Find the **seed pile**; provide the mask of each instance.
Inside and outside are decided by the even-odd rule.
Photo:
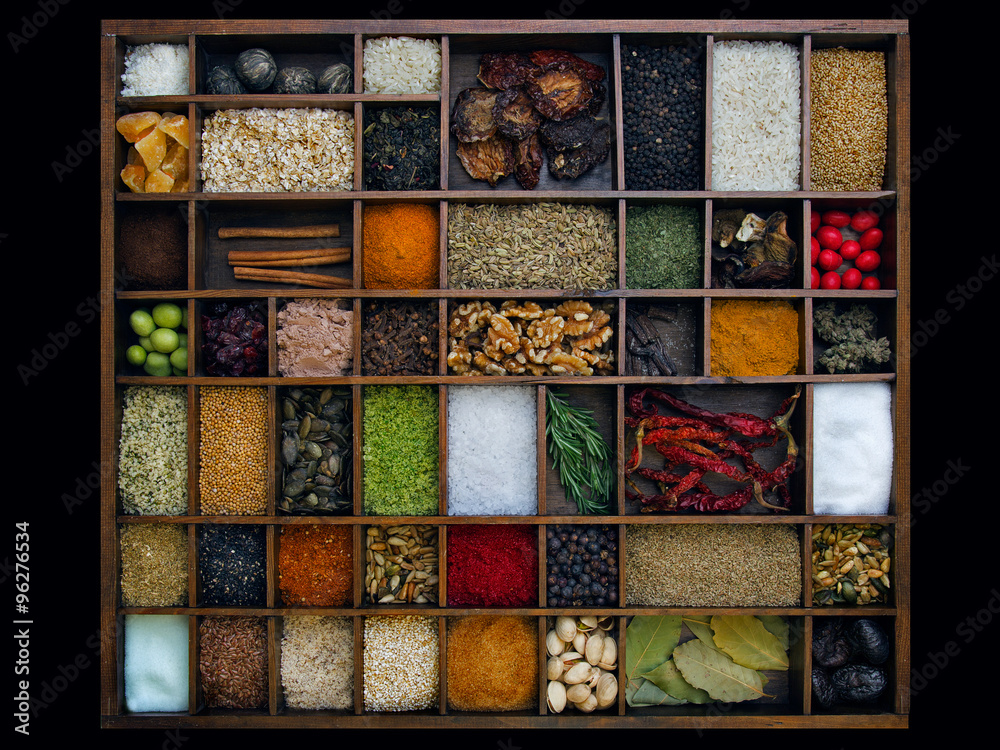
[[[437,303],[398,302],[374,299],[364,302],[362,310],[362,349],[361,362],[363,375],[437,375],[439,329]]]
[[[448,708],[459,711],[515,711],[535,708],[538,700],[538,634],[536,621],[533,617],[479,615],[449,618],[447,646],[447,682]]]
[[[201,432],[199,481],[201,512],[205,515],[262,515],[267,507],[267,487],[268,477],[267,454],[268,429],[267,418],[267,389],[262,387],[228,387],[206,386],[201,389]]]
[[[532,515],[537,513],[537,389],[533,386],[486,387],[467,386],[448,388],[448,444],[447,483],[448,515]]]
[[[537,605],[538,584],[537,529],[529,525],[458,525],[448,529],[448,552],[447,565],[448,585],[447,600],[448,606],[467,607],[520,607]]]
[[[124,390],[122,420],[118,464],[118,488],[124,513],[135,515],[184,515],[188,508],[187,465],[187,391],[184,387],[130,386]]]
[[[365,618],[363,645],[363,684],[364,708],[368,711],[409,711],[436,708],[439,701],[439,635],[437,618],[428,617],[401,616],[374,616]]]
[[[202,603],[206,606],[266,606],[266,531],[264,526],[238,524],[234,525],[204,525],[199,542],[199,568],[202,587]]]
[[[262,617],[240,616],[206,616],[199,622],[199,668],[205,705],[210,708],[254,709],[265,708],[268,702],[268,671],[267,620]]]
[[[885,57],[883,52],[838,48],[813,50],[811,57],[811,119],[810,123],[811,153],[811,189],[823,191],[876,191],[882,188],[886,157],[888,121]]]
[[[388,604],[417,603],[415,604],[438,603],[439,565],[438,529],[434,525],[408,524],[388,527],[369,526],[365,534],[366,558],[364,589],[369,603]]]
[[[313,710],[330,709],[349,710],[353,708],[354,691],[353,626],[350,618],[325,616],[284,617],[281,642],[281,662],[280,671],[285,703],[288,708]]]
[[[595,205],[542,202],[525,204],[450,204],[448,212],[448,282],[452,289],[535,289],[544,288],[598,290],[615,288],[617,278],[617,233],[614,211],[609,207]]]
[[[660,204],[628,206],[626,210],[625,243],[626,289],[686,289],[702,287],[703,247],[699,211],[691,206]]]
[[[121,589],[122,605],[129,607],[155,607],[184,606],[188,601],[188,548],[186,527],[175,524],[126,524],[120,528],[121,568]]]
[[[282,525],[278,558],[279,590],[283,603],[289,606],[349,606],[352,600],[353,538],[351,527],[346,525],[307,525]]]
[[[702,181],[703,164],[705,64],[703,47],[671,45],[662,47],[622,44],[622,94],[625,184],[629,190],[698,190]]]
[[[890,599],[893,537],[887,526],[865,523],[845,524],[828,524],[816,530],[812,536],[812,596],[814,604],[830,606],[884,604]]]
[[[796,531],[792,526],[773,524],[714,524],[652,525],[642,524],[629,527],[625,540],[625,565],[629,573],[626,579],[625,606],[745,606],[799,606],[802,593],[800,549]]]

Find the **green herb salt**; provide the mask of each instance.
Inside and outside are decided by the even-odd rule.
[[[676,205],[629,206],[626,210],[625,238],[626,289],[682,289],[702,287],[703,244],[699,213],[695,207]]]

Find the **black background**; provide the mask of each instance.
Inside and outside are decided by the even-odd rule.
[[[965,475],[934,500],[914,503],[913,539],[912,729],[906,732],[838,731],[595,732],[506,730],[474,732],[295,732],[290,739],[274,732],[103,730],[99,728],[99,666],[95,641],[99,623],[98,492],[87,497],[79,482],[94,479],[99,460],[99,321],[93,314],[99,300],[99,153],[86,145],[99,127],[99,47],[101,18],[368,18],[390,7],[389,1],[363,0],[343,6],[254,2],[90,3],[80,0],[13,0],[3,5],[3,181],[7,187],[0,222],[0,283],[12,299],[4,306],[6,403],[14,407],[6,424],[5,475],[16,480],[0,500],[9,510],[1,550],[4,611],[13,611],[14,523],[28,521],[31,537],[31,691],[70,673],[56,699],[38,707],[27,738],[14,732],[13,706],[6,712],[15,747],[50,741],[97,741],[112,747],[179,748],[230,740],[256,744],[297,741],[416,747],[457,740],[472,750],[532,750],[556,743],[583,748],[605,744],[683,744],[695,747],[750,742],[800,747],[849,748],[910,741],[929,730],[944,730],[949,741],[968,739],[969,728],[986,720],[994,676],[1000,584],[986,573],[998,534],[993,459],[995,404],[995,295],[1000,280],[991,277],[961,308],[956,301],[962,285],[982,271],[990,273],[996,253],[994,220],[995,142],[984,137],[992,121],[989,51],[995,46],[980,4],[939,0],[896,2],[781,3],[753,0],[635,6],[595,0],[449,5],[419,0],[403,0],[397,18],[889,18],[909,18],[911,39],[912,175],[912,320],[914,332],[924,332],[912,360],[912,492],[939,487],[950,460],[966,468]],[[37,369],[33,355],[55,339],[60,353]],[[15,695],[13,624],[8,649],[9,698]],[[62,500],[65,494],[83,499],[68,512]]]

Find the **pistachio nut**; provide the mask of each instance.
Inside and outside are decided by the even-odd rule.
[[[562,682],[554,681],[549,681],[547,688],[547,703],[548,709],[555,713],[559,713],[563,711],[566,705],[567,701],[566,689]]]
[[[560,616],[556,618],[555,629],[555,633],[561,640],[567,643],[572,643],[577,634],[577,627],[574,618],[566,616]]]
[[[578,662],[567,670],[563,677],[564,682],[570,685],[585,682],[591,677],[592,666],[586,662]]]
[[[598,698],[592,693],[590,693],[585,700],[574,704],[577,709],[584,713],[589,713],[594,711],[598,706]]]
[[[584,653],[586,659],[590,664],[595,665],[601,661],[604,646],[603,642],[605,638],[602,630],[591,631],[586,643]]]
[[[587,632],[579,631],[572,640],[573,649],[580,653],[586,653],[586,645],[588,638]]]
[[[599,708],[604,708],[610,706],[617,700],[618,692],[618,683],[615,675],[605,671],[601,676],[594,691],[597,702]]]
[[[550,680],[558,680],[562,675],[564,671],[564,662],[557,656],[550,656],[547,662],[547,678]]]
[[[548,654],[553,656],[557,656],[563,653],[566,648],[566,642],[560,639],[554,630],[548,632],[546,639],[546,646]]]
[[[584,683],[578,683],[572,685],[566,689],[566,697],[569,702],[576,704],[582,702],[590,696],[592,692],[592,690],[590,686]]]

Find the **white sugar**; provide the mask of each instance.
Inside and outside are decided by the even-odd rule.
[[[124,61],[125,69],[122,78],[123,86],[121,96],[152,96],[185,95],[189,93],[189,62],[187,45],[152,43],[127,48]]]
[[[534,515],[537,511],[537,463],[536,459],[537,427],[536,388],[532,386],[460,386],[448,388],[448,451],[447,486],[449,515]]]
[[[816,384],[814,391],[813,416],[813,450],[812,481],[814,514],[873,515],[887,514],[892,483],[893,455],[893,436],[890,387],[887,383],[871,382]]]
[[[125,615],[124,675],[126,708],[132,712],[167,712],[188,710],[188,617],[183,615]]]

